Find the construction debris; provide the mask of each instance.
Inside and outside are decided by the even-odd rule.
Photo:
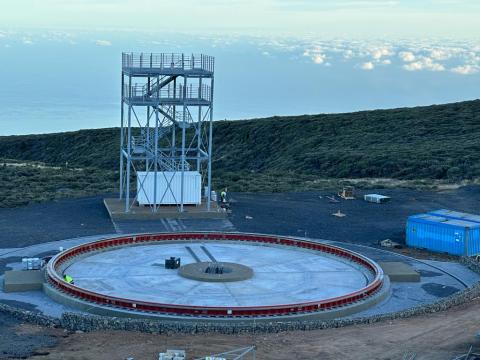
[[[455,357],[451,360],[476,360],[480,358],[480,353],[477,353],[473,352],[473,348],[471,345],[468,352],[458,356]]]
[[[256,356],[256,346],[255,345],[247,347],[241,348],[221,353],[203,357],[194,360],[245,360],[250,359],[255,360]]]
[[[378,194],[367,194],[365,195],[364,196],[364,200],[368,202],[381,204],[387,202],[391,199],[390,197]]]
[[[333,196],[326,196],[326,197],[329,201],[331,203],[339,203],[339,199],[338,201],[335,197],[335,195],[331,195]]]
[[[390,248],[402,248],[402,245],[389,239],[386,239],[379,242],[380,246]]]
[[[340,217],[344,217],[347,215],[343,213],[339,210],[337,212],[332,214],[334,216],[338,217],[342,218]]]
[[[347,187],[343,187],[343,188],[338,194],[338,196],[346,200],[351,200],[355,199],[355,196],[354,187],[350,186],[345,186]]]
[[[22,269],[25,270],[37,270],[41,269],[44,264],[43,263],[42,259],[36,257],[34,258],[22,258]]]
[[[186,358],[186,354],[185,350],[173,350],[169,349],[164,353],[159,353],[159,355],[158,359],[161,360],[185,360]]]
[[[402,360],[414,360],[416,357],[416,353],[405,352],[402,358]]]

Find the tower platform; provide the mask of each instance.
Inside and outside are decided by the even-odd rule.
[[[201,205],[195,206],[184,205],[184,212],[179,212],[177,206],[162,206],[158,207],[157,211],[153,212],[151,206],[139,206],[134,204],[132,199],[130,203],[130,211],[125,213],[125,200],[116,198],[104,198],[104,204],[112,220],[152,220],[164,218],[183,219],[194,218],[198,219],[202,218],[207,219],[223,219],[227,217],[227,213],[218,206],[216,202],[211,201],[211,209],[209,212],[205,201]]]

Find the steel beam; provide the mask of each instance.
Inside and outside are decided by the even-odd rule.
[[[208,166],[207,170],[208,182],[207,189],[208,187],[207,202],[207,210],[210,211],[211,209],[211,191],[212,193],[211,184],[212,176],[211,171],[212,171],[211,167],[212,161],[212,136],[213,129],[212,131],[213,113],[213,102],[210,106],[210,113],[209,126],[208,149]],[[213,99],[214,83],[214,79],[212,75],[211,82],[211,99]]]

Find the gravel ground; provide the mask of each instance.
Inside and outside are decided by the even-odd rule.
[[[345,359],[359,360],[411,358],[405,354],[415,354],[415,360],[424,360],[451,359],[467,351],[473,345],[473,351],[478,352],[480,348],[480,341],[475,337],[479,329],[480,313],[480,300],[476,300],[445,312],[361,326],[351,326],[343,328],[255,335],[249,334],[233,335],[211,334],[204,335],[176,334],[147,334],[131,332],[105,331],[75,334],[59,339],[58,347],[48,350],[50,354],[43,356],[35,356],[31,359],[52,360],[80,360],[89,359],[104,360],[133,358],[137,360],[151,360],[158,359],[158,353],[170,349],[185,349],[189,359],[257,344],[257,359],[266,360],[320,359],[324,360]]]
[[[303,236],[370,245],[387,238],[403,242],[405,221],[409,215],[442,208],[475,213],[480,213],[480,186],[470,186],[459,189],[441,192],[434,192],[405,189],[387,189],[369,190],[368,193],[379,193],[393,197],[391,201],[385,204],[372,204],[364,202],[361,198],[365,191],[359,191],[357,200],[342,200],[338,203],[330,203],[326,197],[334,192],[309,192],[264,194],[230,193],[232,214],[228,218],[234,227],[229,226],[228,222],[222,221],[216,225],[210,220],[194,220],[146,221],[135,224],[128,221],[120,222],[115,229],[103,204],[103,196],[57,201],[11,209],[0,209],[0,248],[22,247],[43,242],[91,235],[115,233],[117,230],[123,233],[157,231],[210,230],[219,230],[270,233],[295,236]],[[340,218],[330,215],[339,210],[347,216]]]
[[[116,232],[103,204],[103,196],[64,200],[31,205],[25,207],[8,209],[4,208],[0,209],[0,248],[23,247],[39,243],[76,237],[112,233]]]
[[[57,339],[56,337],[46,333],[44,328],[27,325],[24,326],[35,330],[24,331],[18,328],[22,325],[19,322],[19,321],[4,313],[0,313],[0,359],[22,358],[26,358],[33,355],[48,354],[48,351],[39,349],[51,348],[57,344]],[[8,304],[25,308],[29,304],[20,304],[11,303]]]
[[[231,193],[231,204],[232,214],[229,219],[238,231],[249,232],[270,233],[295,236],[304,236],[339,241],[371,245],[388,238],[395,241],[404,242],[404,231],[406,219],[410,215],[443,208],[472,213],[480,213],[480,186],[469,186],[455,190],[440,192],[432,192],[403,189],[381,189],[358,192],[357,200],[342,200],[338,203],[330,203],[326,196],[333,192],[315,192],[260,194]],[[378,193],[393,197],[389,203],[381,204],[372,204],[361,200],[364,193]],[[339,210],[347,216],[341,218],[331,215]],[[246,219],[247,215],[254,219]]]
[[[480,186],[470,186],[464,188],[442,192],[429,192],[405,189],[371,190],[367,193],[379,193],[393,197],[390,203],[380,205],[367,203],[361,200],[343,201],[333,204],[325,198],[330,192],[256,194],[230,193],[232,213],[229,217],[233,227],[225,220],[218,224],[188,220],[171,221],[164,224],[143,222],[137,226],[126,221],[116,228],[123,232],[148,231],[217,230],[231,230],[311,237],[368,245],[376,244],[380,240],[388,238],[403,242],[405,219],[412,214],[443,208],[480,214]],[[65,200],[12,209],[0,209],[0,248],[16,248],[50,241],[91,235],[116,233],[102,202],[103,196],[79,199]],[[330,345],[323,349],[316,346],[320,333],[310,332],[301,337],[306,341],[298,342],[298,335],[282,336],[281,342],[286,348],[277,348],[279,339],[272,335],[262,343],[260,353],[264,359],[280,359],[285,357],[272,357],[274,352],[292,353],[297,351],[312,359],[321,354],[325,358],[336,358],[350,354],[358,354],[356,349],[347,348],[344,340],[337,341],[337,337],[358,339],[351,346],[359,342],[370,345],[359,358],[384,358],[387,353],[397,358],[401,355],[398,345],[394,350],[382,345],[382,341],[391,341],[383,337],[385,325],[376,325],[367,332],[354,328],[329,330],[321,333],[321,337]],[[148,358],[171,342],[168,338],[141,334],[128,336],[131,340],[125,345],[125,335],[120,333],[95,334],[78,334],[61,341],[61,346],[48,355],[37,352],[38,358],[49,359],[65,359],[110,358],[136,353],[142,358]],[[0,358],[25,357],[36,353],[37,349],[54,346],[57,338],[44,329],[22,324],[8,316],[0,313]],[[394,342],[398,338],[419,352],[425,350],[421,344],[432,340],[426,335],[414,343],[410,337],[403,339],[402,336],[418,326],[418,334],[441,328],[446,321],[457,321],[454,311],[429,317],[430,328],[416,318],[399,322],[388,332]],[[458,323],[458,334],[452,337],[460,340],[448,347],[442,355],[452,354],[452,350],[461,350],[469,344],[460,337],[462,330],[474,334],[479,319],[472,319],[468,312],[478,313],[478,303],[471,309],[464,309],[463,321],[472,323],[466,330],[466,323]],[[182,344],[199,354],[208,352],[214,341],[210,338],[195,337],[179,339]],[[216,336],[219,343],[228,344],[228,348],[248,344],[251,339]],[[447,348],[441,340],[451,335],[450,327],[436,338],[438,346]],[[338,218],[330,214],[339,210],[346,214],[345,218]],[[3,271],[7,262],[3,261],[0,265]],[[24,307],[29,305],[23,303],[14,305]],[[146,347],[144,341],[153,345]],[[431,351],[436,356],[440,354],[436,351]],[[431,292],[440,291],[432,287]],[[428,356],[421,358],[437,358]]]

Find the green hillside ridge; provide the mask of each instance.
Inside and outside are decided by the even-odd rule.
[[[387,178],[416,181],[429,179],[452,182],[480,179],[480,99],[450,104],[398,109],[366,111],[351,113],[294,116],[232,121],[214,121],[214,140],[213,175],[216,186],[228,185],[231,191],[281,191],[311,189],[327,186],[321,179],[357,178]],[[64,168],[67,162],[69,168],[93,169],[102,173],[110,180],[116,177],[112,175],[118,168],[119,144],[119,128],[109,128],[50,134],[0,137],[0,158],[21,161],[34,161],[49,165],[62,167],[62,171],[73,171]],[[10,165],[8,174],[0,174],[2,183],[15,176]],[[103,187],[97,190],[115,189],[114,181],[108,180],[111,186],[106,186],[102,178]],[[37,172],[46,170],[35,168]]]

